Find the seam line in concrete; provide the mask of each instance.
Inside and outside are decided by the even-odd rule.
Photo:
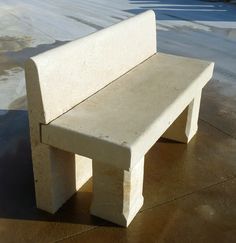
[[[236,140],[236,138],[230,134],[213,125],[209,122],[201,118],[198,119],[201,120],[201,121],[206,123],[210,126],[216,129],[222,133]]]
[[[152,207],[147,208],[140,211],[138,214],[141,214],[148,210],[154,209],[155,208],[160,207],[178,200],[187,197],[196,193],[210,188],[218,185],[223,184],[227,182],[235,179],[236,177],[236,175],[234,175],[224,180],[210,185],[202,188],[198,190],[182,195],[178,197],[174,198],[162,203],[156,205]],[[81,232],[70,235],[67,237],[62,238],[55,241],[53,242],[55,243],[60,242],[64,240],[67,240],[74,237],[79,236],[84,233],[88,232],[89,231],[95,230],[99,226],[95,226],[87,230],[85,230]]]
[[[180,199],[182,199],[189,196],[199,192],[203,191],[212,187],[217,186],[221,184],[223,184],[227,182],[235,179],[236,177],[236,175],[234,175],[222,181],[218,182],[215,183],[199,189],[195,191],[188,193],[185,194],[180,196],[166,201],[158,204],[152,207],[147,208],[140,211],[139,213],[143,213],[145,211],[149,210],[166,205],[167,204],[171,203]]]
[[[69,239],[75,237],[79,235],[95,229],[99,226],[95,226],[87,230],[85,230],[81,232],[76,233],[69,235],[66,237],[64,237],[60,239],[53,241],[53,243],[61,242],[61,241]]]

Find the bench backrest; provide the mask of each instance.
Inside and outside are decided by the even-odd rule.
[[[80,39],[71,42],[33,57],[27,62],[25,67],[26,73],[26,80],[29,111],[37,116],[37,120],[41,123],[47,124],[48,123],[98,91],[149,57],[156,53],[156,28],[155,15],[153,11],[148,11]]]

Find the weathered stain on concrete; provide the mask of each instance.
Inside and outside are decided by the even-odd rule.
[[[31,45],[32,40],[31,36],[14,37],[8,36],[0,36],[0,53],[3,53],[9,51],[18,51],[23,49]]]
[[[0,80],[3,80],[3,77],[1,76],[4,76],[8,74],[7,71],[8,70],[12,69],[13,68],[18,66],[7,57],[6,56],[5,54],[0,53]],[[6,80],[6,77],[4,77],[4,80]]]
[[[6,76],[8,75],[10,70],[13,69],[12,71],[17,70],[12,68],[20,67],[24,67],[24,61],[28,59],[29,57],[39,53],[45,50],[47,50],[55,47],[56,46],[60,45],[61,42],[56,41],[55,43],[47,45],[44,44],[39,46],[30,48],[29,46],[31,45],[31,40],[32,40],[30,36],[16,37],[5,36],[1,36],[0,38],[0,78],[2,78],[1,76]],[[4,77],[4,80],[6,80],[6,77]],[[63,41],[62,44],[64,43]]]
[[[41,44],[35,47],[29,47],[30,43],[28,43],[29,38],[23,38],[7,37],[3,38],[0,39],[0,43],[4,43],[0,46],[6,48],[0,52],[0,90],[4,91],[0,98],[0,109],[17,109],[26,109],[26,101],[18,103],[18,99],[26,94],[25,86],[24,71],[24,64],[26,60],[33,56],[50,49],[54,48],[63,44],[67,43],[67,41],[55,41],[54,43],[46,44]],[[14,105],[12,106],[12,102]]]
[[[56,40],[54,43],[46,44],[41,44],[35,47],[28,47],[30,46],[25,47],[18,51],[14,51],[10,50],[6,52],[5,51],[5,56],[12,62],[17,64],[18,66],[23,67],[24,67],[24,62],[31,57],[43,52],[59,46],[64,44],[68,42],[69,41],[60,41]]]

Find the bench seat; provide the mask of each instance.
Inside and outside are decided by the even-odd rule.
[[[124,169],[129,169],[135,165],[135,162],[139,161],[157,140],[189,104],[196,95],[211,78],[213,67],[212,63],[195,59],[182,57],[161,53],[157,53],[98,92],[88,98],[70,110],[46,125],[41,124],[42,140],[43,143],[97,160],[103,161]]]

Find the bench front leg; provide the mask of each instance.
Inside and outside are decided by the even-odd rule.
[[[92,173],[92,164],[90,159],[80,156],[42,144],[38,144],[36,147],[32,146],[32,154],[35,185],[36,202],[37,208],[44,210],[50,213],[55,213],[77,190],[91,177]]]
[[[43,144],[38,144],[36,147],[32,146],[32,155],[34,175],[35,185],[36,202],[37,208],[44,210],[50,213],[55,213],[70,196],[76,191],[75,170],[75,155]]]
[[[201,89],[196,95],[195,97],[182,113],[180,115],[171,125],[162,136],[162,137],[181,142],[186,143],[188,143],[196,133],[198,128],[198,121],[200,105],[201,97]]]
[[[91,214],[107,220],[120,225],[127,227],[143,205],[143,198],[142,194],[143,188],[144,159],[144,157],[129,171],[127,171],[116,167],[104,162],[97,161],[93,161],[93,199],[91,207]]]

